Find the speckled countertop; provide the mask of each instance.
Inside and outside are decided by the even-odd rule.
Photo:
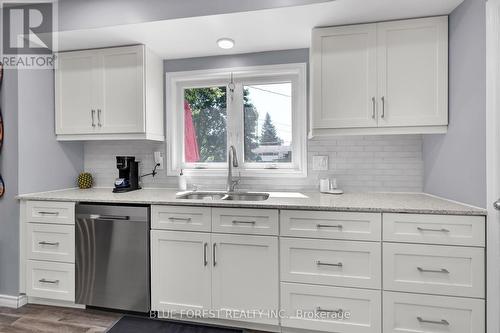
[[[118,194],[112,193],[111,188],[94,188],[89,190],[69,189],[21,195],[17,197],[21,200],[38,200],[59,201],[109,203],[149,204],[159,204],[220,207],[263,208],[315,210],[368,212],[390,212],[430,214],[469,215],[487,215],[487,210],[422,193],[383,193],[375,192],[347,193],[340,195],[323,194],[316,192],[271,192],[268,200],[256,202],[246,201],[200,200],[176,199],[178,191],[174,189],[143,189],[131,192]]]

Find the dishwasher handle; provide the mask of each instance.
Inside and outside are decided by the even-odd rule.
[[[130,220],[130,216],[111,215],[110,215],[91,214],[90,215],[90,219],[97,220]]]

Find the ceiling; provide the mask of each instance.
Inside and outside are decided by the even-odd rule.
[[[464,0],[336,0],[338,1],[308,5],[226,14],[167,20],[152,22],[82,30],[64,31],[57,34],[60,51],[135,44],[145,44],[162,58],[171,59],[244,53],[301,48],[309,47],[312,27],[350,24],[417,17],[448,14]],[[216,45],[216,40],[222,37],[228,37],[237,41],[233,50],[221,50]]]

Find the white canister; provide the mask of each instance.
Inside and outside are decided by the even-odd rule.
[[[320,178],[320,192],[326,192],[330,190],[330,179],[326,178],[322,178],[321,180]]]

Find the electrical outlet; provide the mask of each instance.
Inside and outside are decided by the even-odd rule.
[[[159,170],[163,170],[164,168],[164,164],[163,153],[159,151],[155,151],[154,154],[154,160],[155,164],[159,164],[159,166],[155,169]]]
[[[313,171],[324,171],[328,170],[328,156],[316,155],[318,156],[313,156]]]

